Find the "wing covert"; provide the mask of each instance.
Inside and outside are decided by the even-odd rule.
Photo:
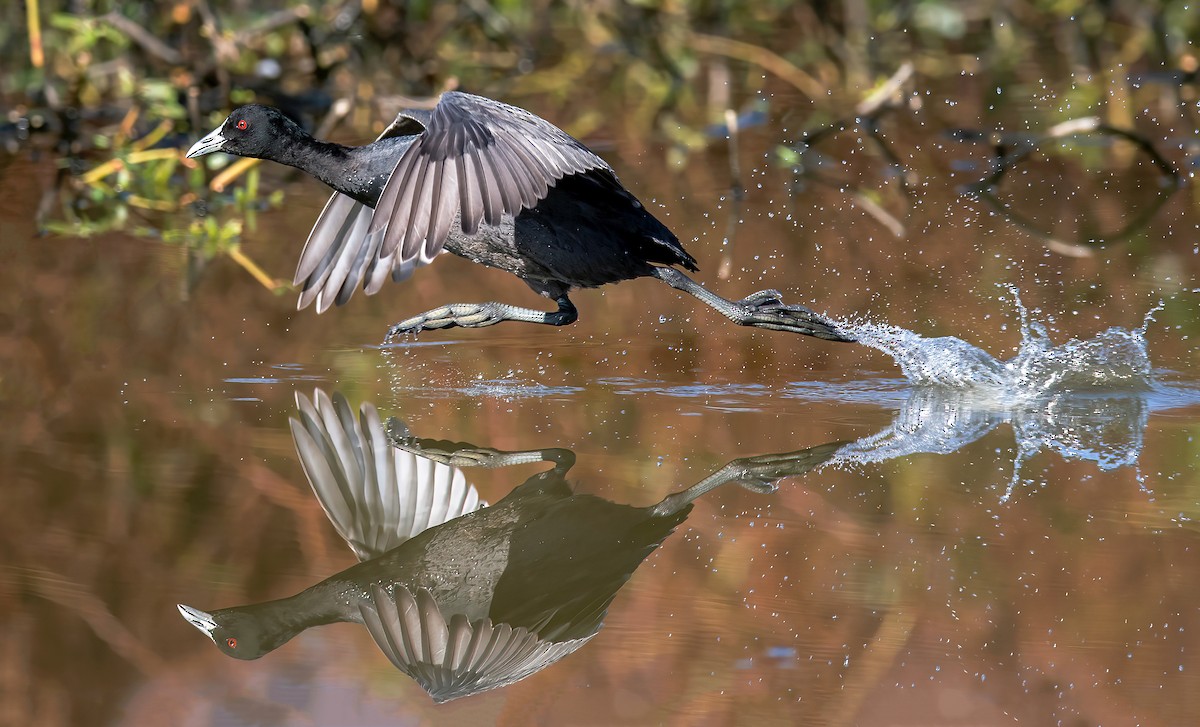
[[[376,207],[369,234],[380,238],[378,254],[383,257],[395,256],[396,264],[412,263],[427,264],[441,251],[456,217],[466,235],[475,233],[481,224],[498,225],[505,214],[513,215],[536,204],[561,177],[597,168],[609,169],[608,164],[580,143],[550,123],[522,109],[489,99],[458,92],[445,92],[430,117],[425,131],[399,159]]]

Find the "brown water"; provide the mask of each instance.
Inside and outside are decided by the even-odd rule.
[[[581,321],[562,330],[507,324],[479,331],[430,332],[392,349],[378,347],[387,324],[453,299],[536,303],[516,278],[445,258],[404,283],[319,317],[265,291],[229,260],[217,260],[187,295],[176,249],[117,234],[90,240],[35,236],[31,215],[53,162],[17,158],[0,172],[0,456],[0,724],[165,724],[1190,724],[1200,716],[1197,615],[1200,596],[1200,361],[1198,357],[1196,189],[1162,190],[1150,163],[1118,144],[1035,155],[998,186],[1003,208],[959,192],[985,154],[944,137],[944,128],[983,125],[980,97],[968,88],[927,100],[925,113],[884,129],[914,176],[907,198],[872,148],[849,131],[821,150],[835,165],[801,188],[771,158],[810,110],[783,93],[772,99],[772,124],[745,132],[739,154],[748,189],[740,210],[731,202],[727,148],[720,142],[675,170],[662,147],[607,155],[629,187],[658,210],[701,263],[703,280],[729,297],[778,286],[790,300],[931,335],[955,335],[1007,359],[1021,340],[1015,310],[998,284],[1013,283],[1041,319],[1054,319],[1056,340],[1092,336],[1113,325],[1134,329],[1161,299],[1167,303],[1146,333],[1157,389],[1074,401],[1066,418],[1044,400],[998,412],[913,393],[890,358],[872,349],[736,327],[651,279],[575,295]],[[580,492],[643,507],[702,479],[731,459],[871,438],[905,417],[923,417],[955,444],[785,478],[771,495],[728,485],[706,495],[614,598],[600,634],[576,653],[515,685],[438,706],[388,662],[361,625],[315,627],[258,661],[230,660],[178,616],[176,602],[210,609],[286,597],[356,562],[311,495],[288,432],[296,395],[320,388],[404,419],[414,434],[506,450],[565,447],[578,457],[566,479]],[[287,184],[287,209],[263,214],[245,248],[274,275],[286,278],[324,194],[314,183],[267,170],[264,184]],[[1130,235],[1083,258],[1058,254],[1030,226],[1063,240],[1119,230],[1161,200],[1166,201]],[[493,504],[546,464],[465,471]],[[901,238],[854,200],[860,191],[903,224]],[[1164,148],[1180,131],[1150,124]],[[716,279],[724,250],[733,259],[730,279]],[[513,100],[553,116],[536,96]]]

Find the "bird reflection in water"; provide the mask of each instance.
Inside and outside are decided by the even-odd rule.
[[[412,438],[399,420],[390,419],[386,430],[374,406],[365,402],[356,415],[344,397],[317,391],[313,401],[297,394],[299,418],[291,421],[294,441],[310,483],[328,517],[361,562],[289,598],[205,612],[182,604],[179,612],[229,656],[257,659],[310,627],[339,622],[363,623],[394,666],[416,680],[438,703],[517,682],[577,650],[598,632],[610,603],[635,570],[688,515],[696,498],[731,481],[763,494],[773,491],[777,479],[807,472],[835,454],[840,442],[794,452],[736,459],[695,484],[648,507],[635,507],[572,491],[564,477],[576,460],[565,448],[507,452],[461,444]],[[463,466],[500,467],[545,460],[553,467],[528,479],[494,505],[488,506],[463,476]]]

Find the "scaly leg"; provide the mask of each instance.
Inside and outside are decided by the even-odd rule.
[[[385,337],[385,343],[401,333],[416,333],[424,329],[434,329],[455,327],[476,328],[490,326],[503,321],[518,321],[557,326],[569,325],[578,319],[578,311],[565,294],[557,298],[558,310],[551,313],[494,302],[449,304],[436,308],[392,326]]]
[[[713,293],[674,268],[655,267],[654,276],[671,286],[695,297],[739,325],[792,332],[833,341],[851,342],[855,340],[840,330],[834,322],[802,306],[790,306],[783,303],[779,291],[773,290],[758,291],[738,301],[730,301]]]
[[[844,446],[845,442],[838,441],[824,444],[793,452],[763,455],[734,459],[723,467],[685,490],[668,495],[653,508],[655,514],[661,516],[674,514],[700,496],[723,485],[734,482],[751,491],[762,494],[771,493],[777,488],[776,481],[783,478],[804,474],[825,462]]]

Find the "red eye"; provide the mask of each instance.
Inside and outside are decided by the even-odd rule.
[[[245,119],[239,119],[236,124],[236,128],[240,130],[244,130],[248,129],[249,125],[248,121]]]
[[[235,649],[237,646],[237,639],[233,637],[230,637],[226,639],[227,646],[232,649]]]

